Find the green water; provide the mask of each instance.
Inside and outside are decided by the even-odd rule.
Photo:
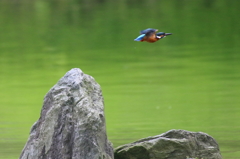
[[[87,74],[92,75],[101,86],[105,101],[105,111],[108,136],[114,147],[137,140],[141,138],[160,134],[172,129],[183,129],[191,131],[201,131],[207,133],[216,139],[219,144],[223,159],[236,159],[240,158],[240,65],[240,43],[239,0],[181,0],[151,0],[147,1],[139,0],[123,0],[119,1],[105,0],[94,0],[90,2],[86,0],[61,0],[57,1],[38,0],[34,1],[26,0],[18,1],[8,0],[0,0],[0,138],[0,159],[18,158],[27,140],[31,126],[39,117],[44,96],[53,85],[69,70],[76,67],[81,69]],[[138,36],[139,31],[148,27],[156,28],[160,31],[169,32],[174,34],[153,44],[132,41]]]

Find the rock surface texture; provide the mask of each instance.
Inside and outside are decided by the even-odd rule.
[[[209,159],[222,159],[217,142],[210,136],[204,133],[200,132],[191,132],[183,130],[171,130],[167,132],[157,136],[145,138],[132,143],[121,146],[115,149],[115,159],[184,159],[188,158]]]
[[[74,68],[65,74],[65,76],[60,79],[56,85],[52,87],[45,97],[39,120],[32,126],[29,138],[21,154],[20,159],[113,159],[113,151],[112,144],[108,141],[106,133],[104,111],[104,106],[102,94],[100,87],[91,76],[84,74],[80,69]]]

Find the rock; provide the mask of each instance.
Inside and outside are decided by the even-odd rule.
[[[171,130],[167,132],[153,137],[145,138],[132,143],[121,146],[116,148],[114,155],[115,159],[184,159],[188,158],[209,159],[222,159],[217,142],[213,138],[207,134],[200,132],[193,132],[182,130]]]
[[[104,106],[102,94],[100,87],[91,76],[84,74],[80,69],[74,68],[65,74],[65,76],[60,79],[56,85],[51,88],[49,92],[45,96],[40,118],[32,127],[29,138],[21,154],[20,159],[94,159],[113,159],[113,151],[112,144],[108,141],[106,133],[104,111]]]

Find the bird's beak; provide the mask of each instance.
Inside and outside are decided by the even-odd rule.
[[[165,36],[172,35],[172,33],[165,33]]]

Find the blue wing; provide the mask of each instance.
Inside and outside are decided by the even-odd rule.
[[[145,36],[145,34],[143,34],[139,35],[136,39],[133,40],[136,41],[141,41]]]
[[[149,28],[141,31],[140,30],[140,34],[149,34],[154,33],[159,30],[155,29]]]

